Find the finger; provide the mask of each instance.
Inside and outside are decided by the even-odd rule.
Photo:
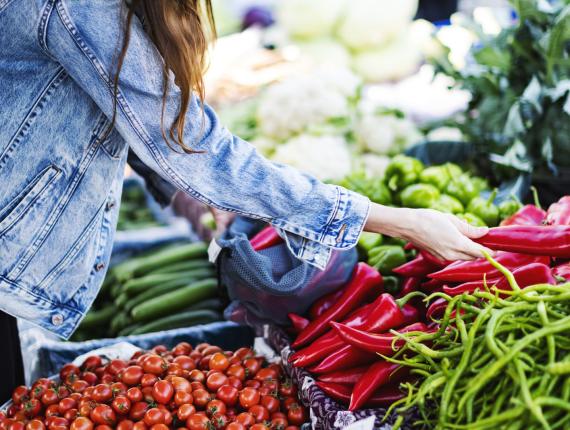
[[[471,239],[476,239],[484,236],[488,233],[489,229],[488,227],[477,227],[470,224],[460,219],[453,215],[452,214],[449,218],[462,234]]]

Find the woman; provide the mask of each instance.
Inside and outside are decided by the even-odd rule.
[[[325,267],[332,248],[347,249],[355,245],[362,229],[404,238],[445,259],[470,259],[479,255],[480,247],[470,240],[486,233],[485,229],[474,229],[455,218],[428,210],[397,209],[372,204],[364,197],[336,186],[326,185],[287,166],[273,164],[259,155],[253,147],[223,129],[212,109],[203,103],[204,55],[212,21],[209,0],[204,11],[199,10],[200,0],[133,0],[129,6],[122,0],[0,0],[0,125],[0,287],[2,291],[1,310],[27,320],[68,339],[89,308],[105,276],[115,230],[124,168],[129,148],[151,170],[183,192],[215,208],[264,220],[281,229],[294,255],[318,267]]]

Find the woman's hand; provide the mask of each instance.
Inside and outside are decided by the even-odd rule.
[[[429,252],[440,259],[449,261],[460,260],[469,260],[482,257],[482,250],[492,252],[471,240],[484,236],[488,231],[488,227],[475,227],[452,215],[429,209],[418,209],[396,208],[372,204],[369,217],[364,230],[383,234],[404,239],[412,243],[419,248]]]

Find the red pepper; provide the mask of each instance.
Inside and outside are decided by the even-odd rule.
[[[369,364],[377,361],[378,356],[355,347],[345,344],[344,346],[329,355],[317,365],[308,369],[311,372],[317,374],[323,374],[351,368],[357,366]]]
[[[417,293],[395,300],[390,294],[384,293],[375,300],[370,306],[368,314],[363,317],[361,321],[354,321],[354,323],[345,325],[370,332],[381,332],[407,324],[418,320],[419,316],[417,309],[406,304],[407,301],[417,295]],[[318,339],[305,348],[297,352],[291,356],[295,367],[305,367],[314,363],[324,358],[329,354],[344,346],[345,342],[333,330]]]
[[[378,389],[364,405],[368,407],[383,407],[388,406],[404,397],[404,393],[396,385],[389,385]],[[352,392],[352,387],[345,385],[327,382],[317,381],[316,384],[323,392],[334,400],[344,404],[349,404]]]
[[[483,279],[484,274],[489,279],[501,277],[501,273],[489,262],[483,258],[472,261],[458,261],[451,264],[445,268],[429,275],[430,278],[442,281],[460,282],[475,281]],[[532,263],[540,263],[550,265],[550,257],[546,256],[548,251],[543,250],[543,255],[537,255],[519,254],[512,252],[498,252],[494,259],[511,271],[519,267]]]
[[[549,208],[547,212],[546,221],[546,225],[570,225],[570,196],[563,196],[557,203],[553,203]]]
[[[552,269],[552,273],[559,281],[563,282],[570,281],[570,261],[565,263],[557,266]]]
[[[382,286],[382,278],[378,271],[364,263],[358,263],[351,280],[345,287],[342,294],[337,303],[308,325],[298,336],[292,345],[295,348],[302,346],[314,340],[320,335],[328,330],[330,321],[336,321],[341,319],[362,303],[363,299],[370,294],[371,291]]]
[[[371,398],[375,391],[398,378],[407,375],[408,368],[403,368],[398,364],[391,363],[384,361],[379,361],[374,363],[354,386],[351,397],[349,407],[349,411],[354,411],[360,408]]]
[[[406,277],[424,277],[430,273],[441,268],[441,265],[437,265],[432,262],[428,260],[420,253],[416,257],[415,259],[408,262],[400,266],[393,269],[393,272],[401,276]]]
[[[429,304],[426,314],[426,318],[429,320],[436,320],[442,318],[449,302],[443,298],[439,298]]]
[[[393,340],[397,337],[391,333],[375,334],[345,326],[335,322],[331,323],[342,339],[348,344],[367,352],[381,354],[387,356],[394,354],[397,348],[401,347],[404,343],[403,339]],[[429,330],[424,323],[418,322],[409,325],[397,331],[400,333],[404,333],[416,331],[425,332]]]
[[[426,290],[430,292],[441,291],[441,287],[445,284],[445,281],[437,279],[431,279],[428,281],[424,282],[420,285],[422,290]]]
[[[539,263],[533,263],[520,267],[512,272],[519,287],[524,288],[532,285],[541,284],[556,284],[556,280],[553,275],[549,266]],[[478,282],[470,282],[454,287],[443,286],[444,293],[453,296],[459,295],[465,292],[470,293],[477,289],[484,290],[484,285],[483,281]],[[498,290],[511,290],[507,278],[503,278],[487,281],[488,288],[495,285]]]
[[[511,226],[490,228],[488,233],[484,236],[474,240],[477,242],[492,249],[506,251],[535,255],[546,255],[554,257],[566,258],[570,258],[570,225],[553,225],[551,226]]]
[[[369,366],[363,366],[337,371],[318,376],[318,380],[322,382],[340,384],[352,386],[357,382],[364,373],[368,370]]]
[[[271,226],[267,226],[254,236],[250,241],[252,248],[256,251],[260,251],[279,244],[283,242],[283,240],[278,234],[276,229]]]
[[[297,333],[298,333],[308,326],[308,325],[310,321],[307,319],[301,316],[294,313],[289,313],[288,316],[292,324],[293,330]]]
[[[501,226],[520,225],[541,225],[546,218],[547,214],[544,210],[534,205],[525,205],[514,214],[500,223]]]
[[[400,293],[399,291],[399,296],[401,297],[418,290],[421,284],[421,278],[410,277],[404,279]]]
[[[332,306],[336,303],[343,293],[343,289],[342,288],[337,291],[327,294],[315,301],[309,310],[309,316],[311,320],[316,319]]]

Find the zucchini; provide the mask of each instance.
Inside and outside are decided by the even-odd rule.
[[[169,314],[182,310],[191,305],[204,299],[213,297],[217,295],[217,280],[213,279],[206,279],[191,284],[174,291],[153,298],[134,307],[131,312],[134,322],[143,322],[162,317]]]
[[[134,329],[130,334],[142,334],[167,330],[203,324],[221,320],[223,316],[219,313],[211,310],[196,310],[194,311],[187,311],[164,317],[140,326]]]
[[[109,320],[116,314],[118,310],[115,305],[111,304],[99,310],[90,310],[86,315],[82,321],[80,325],[81,329],[89,329],[100,326],[108,324]]]
[[[175,273],[183,272],[196,269],[209,268],[213,269],[213,265],[207,260],[198,259],[198,260],[181,261],[173,264],[158,268],[150,272],[149,274]]]
[[[146,276],[128,281],[124,286],[124,292],[131,297],[147,290],[148,289],[166,282],[171,282],[175,280],[178,280],[184,284],[188,284],[195,280],[202,279],[206,277],[210,277],[214,275],[214,271],[211,269],[196,269],[191,271],[175,273],[150,274]]]

